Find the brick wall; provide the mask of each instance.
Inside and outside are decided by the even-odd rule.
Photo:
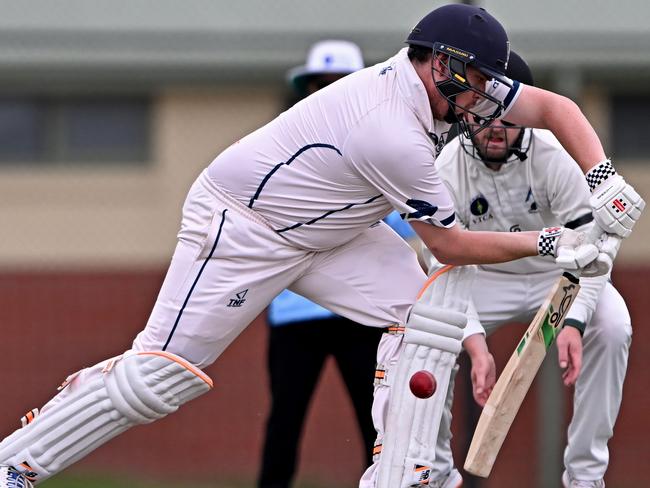
[[[17,273],[0,273],[0,319],[3,335],[0,363],[2,396],[1,436],[10,433],[27,410],[44,403],[68,374],[126,349],[137,332],[143,327],[165,272],[157,269],[137,272]],[[253,480],[258,468],[263,428],[268,408],[268,392],[265,366],[266,325],[259,317],[207,372],[214,378],[215,389],[162,421],[129,431],[100,449],[71,469],[83,471],[137,472],[141,475],[154,478],[187,478],[187,473],[196,473],[196,479],[226,480],[230,479]],[[648,379],[650,368],[650,324],[642,310],[649,296],[645,287],[650,268],[637,266],[616,270],[615,283],[627,301],[633,318],[634,336],[622,410],[611,446],[611,464],[607,479],[609,487],[650,486],[650,473],[645,446],[650,431]],[[362,469],[361,443],[355,427],[352,410],[334,365],[329,362],[309,416],[304,439],[299,480],[318,480],[333,486],[354,486]],[[489,480],[466,483],[483,488],[521,488],[521,480],[530,480],[541,467],[536,465],[536,391],[534,386],[520,413]],[[472,414],[462,373],[457,384],[454,414],[456,455],[461,465]],[[522,330],[515,327],[499,332],[499,341],[492,341],[498,364],[503,365]]]

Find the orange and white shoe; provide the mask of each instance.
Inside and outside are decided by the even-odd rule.
[[[0,488],[33,488],[34,485],[22,474],[10,466],[1,465],[0,468]]]

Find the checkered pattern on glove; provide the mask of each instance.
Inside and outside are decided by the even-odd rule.
[[[548,227],[543,229],[538,236],[537,245],[538,254],[542,256],[556,256],[557,243],[564,230],[564,227]]]
[[[617,174],[615,169],[614,169],[610,159],[606,159],[588,171],[585,176],[588,184],[592,192],[602,183],[611,176]]]

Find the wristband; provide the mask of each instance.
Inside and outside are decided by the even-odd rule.
[[[564,323],[563,327],[567,327],[567,326],[575,328],[580,332],[581,338],[584,334],[585,329],[587,325],[583,322],[576,319],[567,318]]]
[[[616,175],[617,173],[612,164],[610,159],[606,159],[595,166],[588,171],[585,176],[588,184],[592,192],[601,184],[611,176]]]
[[[543,256],[555,256],[556,252],[557,242],[563,231],[563,227],[546,227],[548,228],[543,228],[539,234],[537,242],[537,247],[538,255]]]

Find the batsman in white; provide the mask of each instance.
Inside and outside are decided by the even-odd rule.
[[[178,244],[150,318],[128,352],[71,375],[65,387],[30,422],[0,442],[0,462],[38,482],[52,476],[128,428],[161,418],[212,387],[212,381],[200,370],[211,364],[281,290],[288,288],[351,320],[376,327],[403,326],[410,318],[406,334],[390,334],[378,356],[397,358],[397,370],[409,371],[399,363],[402,336],[410,359],[428,349],[432,370],[438,371],[443,385],[459,349],[465,320],[463,299],[454,302],[440,280],[425,295],[428,301],[412,306],[426,278],[412,249],[380,220],[394,208],[404,215],[439,261],[462,265],[502,262],[538,254],[553,255],[560,264],[574,268],[597,265],[603,257],[595,245],[585,242],[585,234],[569,230],[512,233],[470,232],[456,225],[452,200],[434,165],[451,123],[469,111],[485,123],[504,115],[514,123],[551,129],[594,184],[594,211],[607,232],[627,235],[640,213],[636,193],[614,172],[591,125],[573,102],[556,94],[520,84],[504,77],[509,51],[507,35],[496,19],[477,7],[451,3],[430,13],[416,26],[406,40],[409,45],[387,61],[348,76],[315,93],[222,152],[195,181],[184,204]],[[383,487],[410,486],[413,466],[403,448],[408,445],[393,424],[402,402],[390,395],[391,362],[380,400],[392,402],[380,437],[391,446],[391,455],[381,454],[382,470],[370,469],[362,485],[374,484]],[[431,398],[436,437],[444,394]],[[614,197],[628,200],[628,207],[615,217],[607,205]],[[453,302],[456,311],[440,310],[444,302]],[[437,356],[446,356],[439,371],[434,362]]]
[[[446,184],[455,203],[457,216],[467,229],[513,232],[559,225],[578,230],[586,230],[593,225],[589,188],[575,163],[549,131],[514,126],[505,121],[493,121],[489,127],[469,138],[461,134],[444,148],[436,163],[440,175]],[[567,385],[575,383],[581,360],[580,350],[583,346],[582,372],[578,378],[574,395],[574,416],[568,431],[568,443],[564,458],[566,470],[562,481],[566,488],[602,488],[609,458],[607,444],[612,435],[621,400],[632,330],[628,311],[622,298],[608,279],[608,275],[581,278],[581,290],[569,312],[564,327],[557,340],[560,364],[565,368],[564,381]],[[495,382],[495,365],[486,345],[484,333],[511,322],[530,322],[560,272],[554,265],[536,256],[503,264],[478,266],[471,295],[478,314],[469,317],[463,344],[472,360],[471,377],[475,400],[483,406]],[[452,380],[436,452],[435,469],[438,474],[452,473],[453,478],[461,478],[454,466],[450,445],[450,430],[453,381]],[[508,77],[532,86],[533,76],[525,60],[511,51],[507,72]],[[434,269],[438,266],[432,257]]]

